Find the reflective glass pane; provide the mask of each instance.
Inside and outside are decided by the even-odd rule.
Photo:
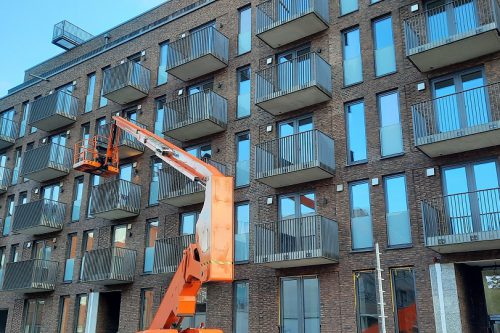
[[[396,269],[391,271],[393,282],[394,296],[396,311],[395,315],[397,327],[399,333],[417,333],[419,332],[417,320],[416,299],[415,294],[415,284],[413,270],[407,269]]]
[[[374,32],[375,68],[377,77],[379,76],[394,72],[396,69],[396,65],[394,43],[393,39],[392,20],[390,16],[383,19],[375,21],[373,26]]]
[[[358,0],[340,0],[340,14],[343,15],[358,10]]]
[[[344,32],[343,35],[343,56],[344,64],[343,62],[344,72],[344,85],[349,85],[363,81],[362,72],[362,61],[361,56],[360,37],[360,33],[358,28],[352,30]]]
[[[351,199],[351,221],[352,245],[353,249],[371,248],[373,244],[371,213],[369,193],[369,184],[366,182],[352,184],[350,185]]]
[[[388,234],[388,242],[390,246],[407,244],[411,244],[411,230],[407,204],[407,197],[405,176],[401,175],[402,176],[388,177],[385,178],[386,203],[386,214]]]
[[[448,168],[444,170],[444,179],[445,200],[448,217],[454,234],[469,233],[473,231],[473,225],[471,209],[469,189],[467,179],[466,167],[458,167],[456,168]]]
[[[348,159],[350,163],[367,160],[366,138],[366,134],[364,110],[364,102],[358,102],[356,103],[347,105],[346,109],[347,117],[348,153]]]
[[[449,79],[434,83],[434,94],[436,98],[434,101],[435,105],[438,128],[440,132],[445,132],[455,130],[460,128],[460,118],[457,100],[456,89],[453,79]]]

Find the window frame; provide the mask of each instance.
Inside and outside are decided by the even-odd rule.
[[[392,15],[392,13],[388,13],[388,14],[380,16],[376,18],[372,19],[371,24],[373,46],[374,72],[375,78],[379,78],[393,74],[398,71],[397,66],[397,58],[396,45],[394,37],[394,21]],[[376,47],[377,43],[376,32],[376,23],[386,20],[387,19],[391,19],[391,34],[392,44],[394,48],[394,70],[383,74],[377,75],[376,60],[376,53],[375,51],[379,49]]]
[[[406,174],[407,173],[404,172],[383,176],[384,196],[385,204],[386,224],[387,240],[387,244],[388,248],[398,248],[411,247],[413,244],[413,236],[411,220],[411,211],[409,203],[408,192],[408,187]],[[387,217],[388,212],[389,192],[387,188],[387,180],[391,179],[395,179],[398,178],[403,178],[404,182],[405,198],[407,212],[408,216],[408,220],[409,236],[410,242],[408,243],[392,245],[390,244],[389,231],[389,225]]]
[[[348,183],[349,193],[349,210],[350,222],[351,244],[351,252],[362,252],[373,251],[374,247],[373,221],[372,204],[371,196],[370,185],[369,179],[362,179],[364,180],[359,180]],[[353,225],[352,221],[354,217],[353,216],[353,192],[352,190],[353,186],[359,185],[361,184],[366,184],[368,191],[368,202],[370,210],[369,214],[370,218],[371,230],[371,234],[372,242],[371,247],[359,248],[354,248],[353,235]]]
[[[369,159],[368,140],[367,134],[366,117],[366,111],[365,107],[366,107],[364,99],[358,99],[344,104],[344,112],[346,131],[346,147],[347,157],[346,161],[348,166],[363,164],[368,163]],[[363,121],[364,143],[364,147],[366,158],[355,161],[351,159],[350,151],[351,153],[349,138],[351,134],[349,130],[350,123],[348,115],[349,106],[360,104],[364,105],[363,106],[363,115],[364,123]]]
[[[232,316],[233,324],[233,333],[249,333],[250,317],[249,319],[250,307],[250,285],[249,280],[236,280],[238,281],[234,281],[233,286],[233,312]],[[246,295],[247,310],[246,312],[248,316],[247,319],[247,331],[245,332],[241,332],[237,331],[237,315],[238,311],[237,302],[237,289],[238,285],[240,285],[242,284],[246,285],[247,290]]]
[[[386,155],[383,155],[382,146],[383,148],[381,134],[380,135],[380,155],[382,159],[394,157],[404,155],[405,153],[404,139],[404,135],[402,127],[402,121],[401,104],[400,93],[398,89],[393,89],[387,91],[381,92],[376,94],[377,110],[379,115],[379,119],[380,129],[381,129],[387,126],[382,126],[382,122],[383,114],[381,104],[381,98],[385,96],[389,96],[396,93],[397,102],[399,125],[401,128],[401,137],[402,151],[398,153]]]

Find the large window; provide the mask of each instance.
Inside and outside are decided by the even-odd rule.
[[[384,182],[386,201],[386,215],[388,239],[388,246],[394,246],[407,245],[412,243],[411,234],[410,218],[407,201],[406,180],[405,175],[397,175],[384,177]]]
[[[10,234],[12,226],[12,219],[14,211],[15,198],[14,194],[7,197],[5,212],[6,210],[3,228],[3,233],[2,231],[3,236],[7,236]]]
[[[22,157],[22,147],[17,147],[14,152],[14,166],[12,175],[12,179],[11,184],[16,186],[17,182],[18,184],[21,165]]]
[[[85,177],[81,176],[75,178],[74,187],[73,200],[72,211],[71,220],[72,222],[76,222],[80,220],[80,214],[83,196],[84,178]]]
[[[107,105],[108,103],[108,99],[103,96],[104,83],[106,78],[107,73],[107,69],[111,68],[109,67],[111,66],[107,66],[101,69],[102,74],[101,87],[100,96],[99,107],[103,107]]]
[[[157,98],[155,101],[155,107],[156,111],[155,114],[154,133],[159,136],[163,137],[164,118],[165,114],[164,111],[165,97],[160,97],[162,98]]]
[[[162,161],[158,158],[153,158],[151,161],[151,177],[149,195],[149,205],[156,205],[158,204],[159,196],[159,173],[163,166]]]
[[[239,10],[239,22],[238,45],[238,54],[243,54],[249,52],[251,49],[252,25],[251,10],[251,6],[247,6]]]
[[[340,0],[340,15],[344,15],[355,11],[358,10],[358,0]]]
[[[380,134],[381,156],[385,157],[400,154],[404,151],[403,145],[402,128],[400,119],[399,100],[399,95],[397,91],[393,91],[385,93],[377,95],[377,100],[380,118]]]
[[[344,82],[345,87],[346,86],[354,84],[361,82],[363,80],[362,67],[363,69],[362,62],[360,40],[360,31],[358,27],[342,32],[343,56]]]
[[[37,333],[42,332],[42,327],[44,312],[45,301],[40,299],[29,299],[25,301],[23,320],[23,326],[22,333]]]
[[[364,101],[358,101],[346,105],[346,115],[347,137],[347,151],[348,153],[347,160],[349,164],[354,164],[364,162],[366,162],[367,158],[366,128],[365,124]]]
[[[168,79],[168,74],[166,71],[168,55],[169,44],[167,40],[166,42],[159,44],[159,61],[157,77],[157,85],[160,85],[166,83]]]
[[[480,17],[486,14],[480,13],[479,2],[466,0],[462,1],[440,0],[426,2],[427,15],[426,15],[428,31],[427,32],[427,38],[429,43],[439,43],[456,34],[466,34],[480,25]]]
[[[156,219],[147,221],[146,228],[146,237],[145,252],[144,267],[143,269],[144,273],[152,273],[153,269],[154,260],[155,252],[155,242],[157,238],[158,230],[158,221],[159,220]]]
[[[86,230],[88,231],[84,231],[82,239],[82,246],[81,250],[82,254],[82,262],[80,266],[80,280],[82,279],[84,263],[84,256],[85,252],[87,252],[93,250],[94,244],[94,231],[92,230]]]
[[[370,201],[369,185],[367,180],[349,184],[350,194],[351,235],[352,239],[352,250],[369,249],[373,248],[373,240],[372,223]]]
[[[241,118],[249,116],[251,112],[251,99],[250,95],[251,91],[251,70],[250,66],[246,66],[237,70],[238,91],[237,102],[237,112],[236,117]]]
[[[234,320],[234,326],[233,333],[249,333],[249,285],[248,281],[238,281],[234,283]]]
[[[30,105],[29,101],[27,101],[22,104],[22,111],[23,109],[22,119],[20,124],[19,135],[20,138],[24,136],[26,133],[27,123],[29,115]]]
[[[236,135],[237,151],[236,172],[235,183],[236,187],[244,186],[250,184],[250,136],[249,131],[244,133],[241,133]]]
[[[112,240],[112,246],[115,247],[120,248],[124,248],[126,247],[127,233],[127,225],[118,225],[113,227]]]
[[[198,212],[189,212],[181,214],[180,219],[180,232],[179,230],[180,235],[190,235],[195,234],[195,230],[196,224],[198,217]]]
[[[60,297],[59,306],[58,329],[58,333],[67,333],[68,331],[69,312],[70,304],[70,297],[68,296],[62,296]]]
[[[73,275],[76,257],[77,243],[77,235],[78,234],[74,233],[68,235],[65,266],[64,277],[64,282],[69,282],[73,281]]]
[[[79,294],[81,295],[77,295],[76,299],[75,316],[75,323],[74,328],[75,326],[74,332],[77,333],[85,333],[86,326],[87,312],[88,299],[88,295],[84,294]]]
[[[320,333],[320,311],[319,288],[319,281],[317,277],[299,277],[295,278],[281,278],[281,322],[282,332],[307,333]]]
[[[19,261],[20,257],[19,256],[19,244],[15,244],[11,245],[9,257],[9,262],[14,262],[14,263]]]
[[[96,78],[96,74],[95,72],[88,75],[87,76],[87,91],[85,103],[85,107],[84,112],[88,112],[92,111],[93,107],[93,102],[95,87]]]
[[[245,262],[249,260],[249,234],[250,214],[249,203],[241,203],[236,205],[235,212],[236,216],[235,221],[236,222],[235,229],[235,262]]]
[[[398,268],[396,269],[391,269],[391,275],[393,290],[393,299],[395,310],[394,319],[397,333],[409,333],[418,332],[415,286],[414,272],[412,268]]]
[[[379,332],[378,323],[377,293],[376,288],[375,271],[364,271],[355,273],[356,298],[357,324],[357,333],[375,332]]]
[[[0,247],[0,286],[2,286],[3,282],[4,269],[6,261],[6,247]],[[12,246],[11,248],[11,254],[12,252]]]
[[[154,317],[153,307],[154,305],[154,291],[150,287],[146,289],[141,289],[141,301],[140,324],[140,330],[144,330],[148,329]]]
[[[387,16],[373,21],[374,48],[375,68],[375,72],[376,76],[381,76],[395,72],[396,68],[395,49],[394,45],[392,25],[392,16]]]
[[[88,198],[88,202],[87,215],[89,218],[93,217],[92,213],[92,188],[100,184],[100,176],[98,175],[91,175],[90,178],[90,182]]]

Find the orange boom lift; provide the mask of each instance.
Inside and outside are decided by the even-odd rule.
[[[205,201],[196,226],[196,242],[183,251],[183,257],[155,316],[149,328],[143,333],[178,333],[184,317],[194,316],[197,296],[202,284],[206,282],[231,282],[234,278],[234,217],[233,178],[224,175],[214,167],[191,155],[171,143],[119,116],[114,116],[110,129],[109,137],[96,136],[92,139],[78,142],[75,147],[74,169],[88,173],[109,177],[119,174],[118,141],[121,131],[127,132],[151,150],[162,160],[182,173],[190,179],[199,183],[205,187]],[[223,333],[219,329],[189,328],[180,332],[185,333]]]

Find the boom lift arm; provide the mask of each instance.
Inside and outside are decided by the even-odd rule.
[[[97,139],[92,140],[94,148],[88,148],[88,143],[80,143],[76,148],[74,168],[86,172],[108,176],[118,171],[118,145],[116,141],[122,131],[128,133],[155,153],[161,160],[170,165],[190,179],[198,182],[205,187],[205,199],[203,207],[196,225],[195,244],[191,244],[183,253],[183,257],[155,316],[148,330],[142,333],[178,333],[183,317],[195,315],[196,298],[202,284],[209,281],[224,282],[231,282],[234,278],[234,217],[233,178],[224,175],[214,167],[189,154],[171,143],[123,118],[118,116],[113,116],[114,123],[111,127],[105,157],[98,153]],[[217,329],[189,328],[182,333],[223,333]]]

